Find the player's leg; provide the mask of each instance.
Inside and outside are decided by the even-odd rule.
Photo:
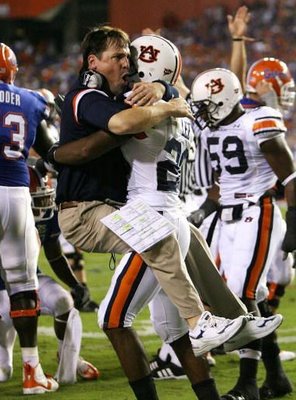
[[[274,255],[274,249],[279,239],[279,233],[277,229],[281,220],[281,216],[278,209],[274,207],[270,199],[264,199],[261,206],[252,206],[244,211],[241,219],[235,222],[222,222],[219,246],[221,259],[221,270],[227,279],[227,283],[231,290],[239,296],[247,307],[248,311],[256,315],[260,315],[257,305],[259,288],[266,282],[266,276],[272,259]],[[233,389],[222,398],[230,399],[234,396],[244,395],[253,400],[259,399],[259,391],[257,385],[257,374],[258,364],[261,357],[261,343],[258,339],[244,345],[240,350],[240,368],[239,377]],[[265,337],[269,329],[273,330],[273,317],[264,324],[257,326],[258,330],[262,330]]]
[[[39,311],[39,301],[37,291],[38,285],[36,271],[39,252],[39,245],[32,212],[31,207],[31,200],[28,188],[11,188],[12,190],[5,188],[5,192],[1,193],[0,232],[0,251],[4,282],[10,298],[11,317],[19,338],[24,368],[23,390],[24,394],[32,394],[58,390],[58,383],[52,379],[45,376],[40,365],[37,344],[37,326]],[[9,203],[9,208],[4,206]]]
[[[4,283],[0,277],[0,284],[1,288],[0,293],[0,353],[0,382],[4,382],[8,380],[12,377],[13,369],[13,349],[16,336],[16,332],[13,325],[12,321],[10,317],[10,301],[7,292],[4,287]]]
[[[261,400],[262,399],[273,397],[278,397],[292,392],[293,388],[291,383],[283,368],[281,357],[281,353],[277,338],[277,334],[275,331],[262,339],[262,360],[264,364],[266,373],[265,379],[260,391]],[[294,274],[293,266],[294,262],[293,255],[289,254],[285,260],[281,247],[281,243],[280,241],[271,266],[268,272],[267,278],[269,293],[268,298],[258,304],[262,316],[272,316],[275,312],[279,305],[281,297],[284,295],[285,287],[290,284]],[[283,235],[284,235],[286,228],[285,222],[283,219]],[[294,357],[295,359],[295,353],[291,352]]]
[[[132,327],[132,322],[139,311],[151,300],[153,296],[159,289],[157,282],[149,267],[144,263],[140,256],[135,253],[129,253],[122,258],[114,273],[109,289],[99,308],[98,319],[99,326],[103,328],[111,343],[118,357],[124,372],[137,399],[142,400],[157,400],[158,396],[156,392],[156,388],[151,375],[147,358],[141,342],[137,334]]]
[[[58,368],[55,375],[59,383],[75,383],[77,379],[77,375],[87,380],[96,379],[99,375],[98,370],[90,363],[84,360],[80,355],[80,351],[82,335],[82,325],[79,313],[74,307],[72,296],[60,285],[50,277],[45,275],[39,274],[39,287],[41,310],[41,314],[46,314],[54,316],[54,328],[56,336],[58,340]]]
[[[170,379],[173,377],[179,379],[187,376],[198,399],[220,399],[216,388],[215,383],[210,374],[209,367],[207,362],[205,356],[195,357],[188,333],[188,327],[184,320],[180,318],[177,308],[171,302],[163,291],[161,290],[153,299],[149,304],[152,322],[156,331],[161,338],[171,350],[167,352],[173,355],[168,357],[166,362],[162,362],[160,356],[151,363],[154,368],[153,375],[156,379]],[[176,363],[179,364],[180,368],[176,368]]]

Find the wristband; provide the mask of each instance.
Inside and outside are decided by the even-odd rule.
[[[178,98],[179,97],[179,93],[177,89],[176,88],[165,81],[163,80],[156,80],[152,82],[157,82],[162,84],[165,88],[165,92],[162,98],[164,101],[168,101],[174,98]]]
[[[295,171],[292,173],[281,182],[282,185],[285,186],[292,180],[296,177],[296,171]]]

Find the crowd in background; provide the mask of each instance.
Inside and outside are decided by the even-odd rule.
[[[186,21],[181,21],[173,14],[168,14],[164,17],[161,34],[175,43],[181,52],[183,60],[183,77],[187,85],[190,85],[196,74],[208,68],[217,67],[229,67],[231,39],[228,32],[226,15],[231,11],[228,7],[222,6],[206,8],[202,15],[196,15]],[[251,12],[252,16],[249,26],[249,36],[256,40],[247,44],[248,65],[254,61],[265,56],[271,56],[281,59],[287,63],[296,81],[296,47],[291,45],[296,40],[296,0],[277,1],[273,0],[260,0],[252,2]],[[22,86],[33,89],[45,87],[51,90],[54,94],[66,92],[80,67],[79,44],[69,44],[65,54],[59,54],[50,40],[36,44],[30,43],[23,38],[9,45],[15,50],[20,66],[20,72],[16,84]],[[293,113],[288,122],[289,132],[289,141],[296,153],[296,118]]]

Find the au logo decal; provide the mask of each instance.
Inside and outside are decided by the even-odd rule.
[[[161,51],[156,49],[151,45],[147,46],[141,46],[140,48],[141,52],[139,56],[139,59],[144,62],[151,63],[156,62],[158,57],[158,55],[160,52]]]
[[[220,93],[223,89],[225,85],[221,82],[221,78],[217,78],[219,79],[211,79],[210,83],[206,84],[207,90],[208,88],[211,92],[211,95]]]

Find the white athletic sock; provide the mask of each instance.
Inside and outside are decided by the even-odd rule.
[[[30,366],[35,368],[39,363],[39,359],[38,348],[36,345],[36,347],[26,348],[21,348],[22,356],[23,363],[28,363]]]
[[[259,361],[261,358],[261,353],[260,351],[247,348],[244,348],[239,350],[239,354],[240,358],[246,358],[253,359]]]

